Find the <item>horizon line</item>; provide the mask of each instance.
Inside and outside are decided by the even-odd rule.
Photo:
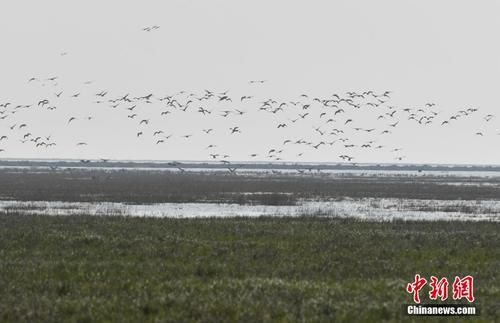
[[[285,160],[279,161],[245,160],[206,160],[162,159],[152,159],[148,160],[136,159],[122,159],[100,158],[25,158],[12,158],[0,158],[0,162],[13,162],[17,161],[24,162],[32,161],[45,162],[54,162],[58,161],[63,162],[80,162],[83,160],[88,160],[93,162],[124,163],[170,163],[174,162],[183,163],[194,163],[199,164],[203,163],[212,164],[221,164],[225,162],[228,162],[232,164],[262,164],[287,165],[294,164],[299,165],[303,164],[318,165],[324,164],[329,165],[356,166],[389,166],[436,166],[487,167],[500,167],[500,164],[482,164],[460,163],[422,163],[408,162],[404,163],[400,162],[343,162],[307,161],[293,161]]]

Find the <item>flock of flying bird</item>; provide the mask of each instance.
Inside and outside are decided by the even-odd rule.
[[[315,150],[331,148],[332,153],[342,151],[334,157],[350,162],[355,161],[355,150],[384,149],[394,154],[393,158],[400,161],[405,158],[400,147],[388,147],[383,144],[384,138],[392,133],[405,122],[412,122],[421,126],[436,124],[444,128],[454,122],[480,112],[479,108],[466,108],[444,118],[434,103],[427,103],[421,107],[403,108],[390,105],[391,91],[378,92],[370,91],[333,94],[326,97],[312,97],[304,93],[292,100],[258,99],[253,95],[234,96],[228,91],[219,92],[204,90],[197,93],[183,91],[170,95],[158,95],[151,93],[143,95],[124,94],[112,96],[109,90],[102,90],[95,93],[86,93],[86,97],[91,97],[96,106],[117,111],[122,119],[131,122],[130,128],[137,139],[148,134],[154,144],[160,146],[175,138],[189,139],[195,136],[211,136],[216,132],[225,132],[225,136],[241,136],[245,131],[244,126],[235,123],[250,114],[261,114],[257,119],[264,120],[273,120],[268,125],[274,128],[273,137],[278,139],[281,131],[308,122],[309,133],[302,130],[297,132],[301,136],[282,138],[280,146],[266,147],[263,151],[249,152],[247,157],[277,161],[282,160],[283,153],[291,146],[302,147],[296,156],[307,155],[307,149]],[[49,113],[65,108],[57,102],[63,98],[78,100],[82,92],[69,93],[59,88],[59,77],[41,79],[33,77],[28,80],[29,83],[36,82],[43,85],[59,89],[48,96],[27,104],[8,102],[0,102],[0,145],[16,138],[23,144],[29,144],[38,149],[48,149],[58,144],[50,135],[38,134],[30,130],[30,125],[17,119],[16,115],[26,111],[43,110]],[[227,120],[227,125],[217,129],[205,121],[198,134],[194,132],[179,134],[169,133],[167,128],[150,128],[151,121],[171,120],[182,114],[187,115],[185,121],[192,120],[196,115],[203,120],[223,119]],[[218,143],[213,142],[202,148],[206,151],[207,159],[225,161],[231,157],[230,152],[218,151]],[[353,114],[357,112],[366,115],[368,110],[377,118],[370,124],[380,123],[382,127],[365,127],[358,125]],[[92,121],[94,116],[77,117],[71,114],[64,125],[70,131],[73,124],[82,120]],[[490,113],[482,117],[485,123],[492,121],[496,117]],[[265,80],[249,81],[250,86],[264,85]],[[356,141],[356,134],[362,134],[369,137],[362,142]],[[79,147],[90,145],[88,141],[79,141],[74,144]],[[484,137],[483,131],[476,131],[475,135]],[[260,123],[254,127],[261,127],[265,123]],[[0,152],[5,152],[5,148],[0,148]]]
[[[55,136],[39,133],[30,125],[37,120],[26,121],[25,114],[34,111],[49,113],[67,113],[66,121],[60,126],[70,133],[74,124],[84,121],[91,122],[84,127],[92,130],[94,119],[100,118],[99,111],[106,109],[113,112],[112,122],[126,122],[135,139],[147,138],[156,146],[162,146],[174,140],[191,140],[195,137],[204,136],[209,143],[198,148],[205,154],[207,159],[228,163],[232,152],[224,150],[224,142],[211,142],[215,133],[220,133],[224,141],[234,137],[239,138],[251,130],[259,132],[266,126],[269,138],[260,151],[251,151],[246,155],[250,159],[280,161],[290,156],[290,150],[297,157],[303,156],[306,161],[309,152],[328,149],[333,159],[355,163],[357,151],[383,150],[391,154],[394,160],[401,161],[405,159],[403,147],[394,147],[386,143],[391,134],[397,136],[397,128],[413,125],[425,127],[433,125],[445,128],[460,120],[478,116],[485,123],[491,123],[497,116],[490,114],[483,114],[479,108],[465,108],[448,115],[432,102],[416,107],[402,107],[391,105],[391,91],[371,91],[335,93],[322,97],[301,94],[292,99],[272,98],[261,98],[255,92],[266,86],[267,80],[255,80],[248,82],[249,93],[236,95],[230,90],[223,91],[203,90],[195,92],[181,91],[173,94],[159,95],[154,93],[138,94],[129,93],[115,94],[110,89],[101,89],[91,92],[91,81],[85,82],[79,91],[64,90],[60,85],[62,80],[56,76],[43,78],[35,77],[27,79],[28,85],[47,90],[44,96],[32,102],[0,101],[0,153],[7,153],[5,146],[8,141],[15,140],[25,145],[32,145],[33,149],[50,149],[58,145]],[[204,126],[185,133],[173,133],[170,127],[165,126],[164,120],[187,126],[191,124]],[[67,107],[76,104],[81,100],[91,100],[84,103],[93,105],[99,110],[87,110],[75,115]],[[78,140],[73,144],[81,149],[94,143],[86,140]],[[141,28],[146,33],[160,29],[157,25]],[[472,132],[476,136],[488,135],[483,129]],[[247,117],[254,121],[244,122],[242,118]],[[368,122],[370,127],[362,126]]]

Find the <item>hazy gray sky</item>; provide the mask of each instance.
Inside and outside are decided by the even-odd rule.
[[[13,102],[6,108],[0,108],[8,117],[0,120],[0,134],[9,137],[0,142],[0,158],[101,158],[124,159],[210,159],[210,153],[230,156],[234,160],[249,160],[252,153],[258,154],[255,160],[268,160],[267,151],[285,149],[279,156],[284,160],[337,162],[342,154],[353,155],[356,162],[395,162],[398,156],[404,162],[465,163],[500,163],[500,117],[497,113],[500,81],[500,1],[494,1],[295,1],[209,1],[205,0],[153,1],[20,1],[1,2],[0,103]],[[397,107],[395,118],[376,119],[388,110],[351,109],[330,125],[320,118],[321,106],[303,110],[291,107],[277,114],[259,111],[262,101],[273,97],[278,103],[295,101],[304,93],[324,99],[335,93],[344,95],[348,91],[364,92],[370,90],[379,93],[392,90],[391,100],[384,105]],[[156,101],[151,104],[138,103],[136,119],[128,119],[130,102],[113,109],[107,104],[95,104],[97,92],[108,91],[108,99],[127,94],[165,96],[183,90],[203,95],[204,88],[220,93],[227,90],[234,102],[202,103],[214,114],[206,116],[196,112],[200,104],[194,102],[188,113],[173,112],[170,116],[160,117],[164,104]],[[338,136],[320,136],[313,128],[328,129],[342,125],[355,148],[347,148],[340,142],[315,149],[304,145],[282,145],[287,138],[317,143],[336,140]],[[438,113],[433,123],[425,126],[407,120],[402,108],[418,109],[431,102],[437,104],[431,109]],[[49,138],[58,145],[50,148],[35,148],[33,143],[20,141],[26,133]],[[401,123],[387,136],[354,133],[352,127],[376,128],[377,134],[399,119]],[[478,108],[477,112],[444,126],[439,123],[466,108]],[[215,110],[238,109],[246,112],[244,116],[216,117]],[[299,112],[311,112],[306,121],[290,125]],[[58,109],[51,111],[35,106],[43,98]],[[157,129],[172,137],[157,146]],[[372,140],[383,149],[362,149],[358,146]],[[243,133],[230,135],[229,127],[239,126]],[[16,105],[29,105],[33,107],[10,113]],[[253,99],[240,104],[239,97],[253,94]],[[263,85],[249,84],[249,80],[268,80]],[[141,28],[158,25],[159,29],[146,32]],[[139,125],[139,119],[149,119],[149,125]],[[289,125],[284,129],[275,128],[282,121]],[[209,137],[200,130],[214,128]],[[32,76],[45,82],[27,82]],[[53,75],[58,77],[56,82],[45,81]],[[351,124],[343,125],[348,117],[354,120]],[[78,118],[68,126],[68,117]],[[76,142],[87,142],[87,146],[76,146]],[[486,121],[488,113],[497,116]],[[188,139],[180,137],[188,134],[194,135]],[[207,149],[211,143],[218,147]],[[79,98],[70,97],[79,92]]]

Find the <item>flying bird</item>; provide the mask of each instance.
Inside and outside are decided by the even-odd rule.
[[[229,128],[231,132],[231,134],[237,133],[241,133],[241,129],[240,131],[239,127],[232,127],[230,128]]]

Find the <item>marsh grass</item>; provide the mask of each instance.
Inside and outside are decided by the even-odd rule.
[[[197,202],[278,205],[295,205],[299,200],[312,199],[370,198],[426,199],[443,200],[491,200],[498,199],[500,195],[500,185],[473,186],[460,184],[470,183],[470,178],[453,178],[458,185],[441,185],[451,180],[445,177],[431,177],[371,176],[367,177],[346,175],[340,176],[301,176],[281,174],[264,176],[257,174],[233,174],[210,172],[176,173],[165,171],[118,171],[110,172],[97,169],[56,171],[52,172],[32,170],[21,172],[14,172],[0,168],[0,197],[4,200],[37,201],[100,202],[149,203],[186,203]],[[499,178],[476,178],[477,183],[499,183]]]
[[[411,319],[403,315],[402,304],[411,302],[411,296],[405,292],[405,287],[415,274],[452,278],[469,274],[475,277],[475,295],[482,314],[473,321],[492,322],[500,318],[500,223],[480,222],[372,222],[343,219],[313,217],[219,218],[192,219],[73,216],[29,216],[19,213],[0,216],[0,321],[7,322],[192,322],[330,322],[334,321],[353,322],[405,321]],[[447,320],[439,317],[431,321]]]

